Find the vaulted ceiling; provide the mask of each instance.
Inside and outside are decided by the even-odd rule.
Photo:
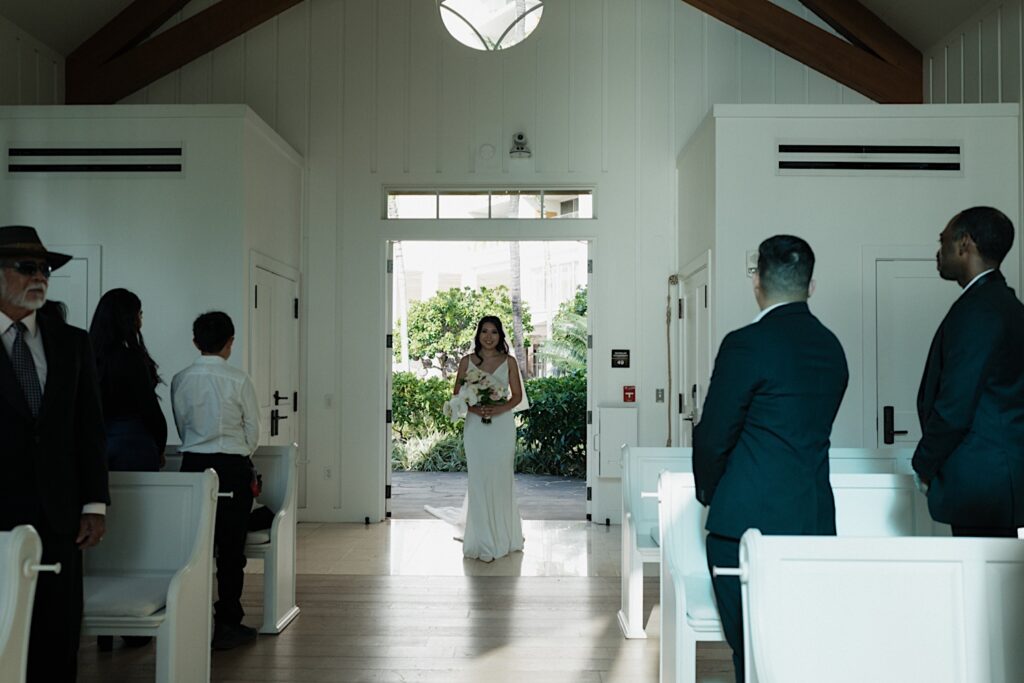
[[[0,14],[61,54],[67,55],[129,4],[133,0],[0,0]],[[931,47],[991,0],[859,0],[866,6],[921,51]]]

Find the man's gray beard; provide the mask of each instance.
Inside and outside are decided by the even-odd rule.
[[[46,299],[47,285],[42,285],[43,296],[40,300],[32,301],[28,301],[28,295],[32,288],[28,288],[22,291],[20,295],[12,299],[8,295],[7,287],[4,276],[0,275],[0,300],[10,305],[34,311],[39,310],[45,303]]]

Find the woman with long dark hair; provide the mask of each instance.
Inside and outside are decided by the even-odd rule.
[[[521,521],[515,494],[514,474],[516,431],[513,411],[525,408],[523,382],[514,356],[510,354],[501,321],[495,316],[484,316],[477,325],[473,352],[461,359],[456,378],[453,401],[462,405],[455,412],[465,413],[464,442],[468,472],[468,492],[462,509],[427,507],[427,511],[462,528],[463,552],[465,557],[488,562],[522,549],[524,544]]]
[[[167,424],[155,390],[161,382],[157,365],[150,356],[142,336],[142,305],[138,297],[127,289],[118,288],[106,292],[99,301],[91,323],[89,333],[97,364],[106,426],[108,466],[110,470],[133,471],[158,471],[162,465],[167,438]]]

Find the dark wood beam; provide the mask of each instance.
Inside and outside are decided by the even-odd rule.
[[[83,60],[66,72],[66,104],[107,104],[114,103],[272,18],[303,0],[221,0],[208,8],[145,42],[139,37],[134,46],[124,45],[124,37],[131,32],[128,26],[142,26],[142,9],[131,23],[126,20],[119,32],[110,35],[120,38],[121,48],[113,51],[107,48],[107,58],[98,63],[90,63],[90,57],[103,51],[89,45],[98,41],[110,24],[80,46]],[[122,15],[137,5],[159,4],[168,9],[177,0],[136,0]],[[164,23],[160,22],[150,29],[150,33]]]
[[[174,16],[178,12],[188,4],[189,0],[136,0],[66,57],[68,64],[72,62],[87,67],[100,65],[141,42]]]
[[[682,0],[713,17],[751,36],[842,84],[880,103],[921,103],[923,99],[922,59],[920,53],[855,0],[807,0],[806,5],[835,27],[838,32],[852,40],[852,44],[814,25],[767,0]]]

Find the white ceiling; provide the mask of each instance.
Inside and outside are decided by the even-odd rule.
[[[61,54],[67,55],[121,10],[131,4],[132,0],[0,0],[0,14]],[[930,48],[991,0],[859,0],[922,51]]]

